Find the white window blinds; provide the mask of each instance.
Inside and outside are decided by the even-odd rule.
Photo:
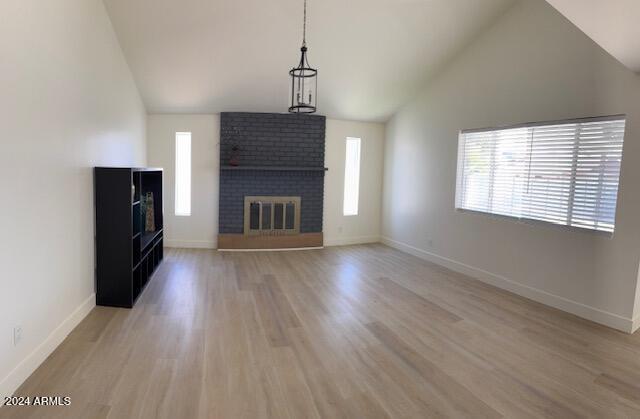
[[[615,225],[616,204],[625,128],[625,116],[614,116],[557,122],[530,124],[508,128],[462,131],[459,138],[456,208],[613,233]]]

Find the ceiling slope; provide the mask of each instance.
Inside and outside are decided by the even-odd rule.
[[[289,87],[288,70],[298,63],[301,38],[303,0],[104,0],[115,29],[149,113],[211,113],[223,111],[247,111],[286,112]],[[512,0],[308,0],[308,43],[310,64],[319,69],[319,93],[318,112],[333,118],[384,122],[421,87],[428,77],[468,43],[512,4]]]
[[[601,47],[631,70],[640,73],[640,0],[546,0]]]

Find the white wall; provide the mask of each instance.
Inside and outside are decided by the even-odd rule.
[[[444,69],[414,100],[403,107],[387,125],[383,210],[383,232],[385,242],[528,297],[623,330],[629,330],[634,313],[634,300],[640,251],[640,190],[636,187],[640,177],[640,78],[616,62],[543,0],[529,0],[518,3]],[[489,216],[454,211],[457,143],[459,129],[617,113],[628,114],[616,234],[612,240],[597,235],[551,227],[532,226]]]
[[[380,241],[384,137],[385,133],[383,124],[357,122],[328,119],[326,125],[325,165],[329,169],[325,176],[324,218],[324,242],[326,246],[375,242]],[[343,211],[346,137],[354,137],[361,138],[361,160],[359,206],[358,216],[344,216]]]
[[[219,153],[219,115],[177,115],[159,114],[149,116],[147,121],[148,153],[148,165],[163,167],[165,175],[165,244],[169,247],[191,247],[216,248],[218,229]],[[382,173],[384,138],[384,125],[376,123],[366,123],[327,119],[326,132],[326,152],[325,163],[329,170],[326,174],[324,220],[325,245],[335,245],[379,241],[381,220]],[[187,131],[192,132],[192,214],[189,218],[174,216],[175,154],[175,132]],[[360,201],[360,212],[358,216],[344,217],[342,211],[344,176],[345,140],[347,136],[362,137]]]
[[[219,160],[219,115],[149,115],[147,120],[148,160],[150,166],[164,168],[164,242],[166,247],[217,248],[218,222]],[[174,211],[175,195],[175,133],[184,131],[192,133],[192,216],[176,216]]]
[[[0,220],[0,285],[2,292],[0,307],[0,397],[9,394],[31,373],[95,304],[94,285],[93,165],[144,165],[146,160],[145,133],[145,111],[101,0],[3,0],[0,4],[0,110],[2,128],[0,162],[0,190],[3,194]],[[12,337],[15,325],[23,328],[22,341],[14,347]]]
[[[640,2],[635,0],[546,0],[602,47],[633,71],[640,72],[640,27],[637,23],[637,19],[640,14]]]

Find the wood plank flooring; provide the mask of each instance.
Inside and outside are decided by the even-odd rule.
[[[16,395],[68,395],[73,399],[70,407],[1,408],[0,418],[410,418],[441,417],[480,418],[585,417],[640,417],[640,334],[626,335],[510,294],[379,244],[307,251],[264,253],[222,253],[206,250],[170,250],[134,310],[97,307],[23,385]]]

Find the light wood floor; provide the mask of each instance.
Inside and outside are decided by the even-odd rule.
[[[71,395],[72,407],[0,409],[0,417],[129,418],[293,418],[556,417],[640,417],[640,334],[626,335],[521,298],[445,270],[379,244],[297,252],[263,253],[223,253],[201,250],[171,250],[134,310],[97,307],[18,391],[18,395]]]

